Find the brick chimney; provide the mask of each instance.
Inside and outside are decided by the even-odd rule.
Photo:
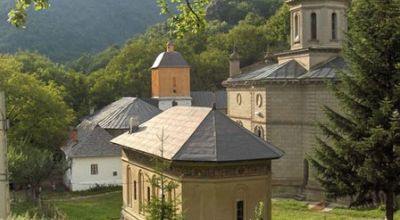
[[[71,141],[76,142],[78,142],[78,133],[76,128],[74,128],[70,133],[69,137]]]

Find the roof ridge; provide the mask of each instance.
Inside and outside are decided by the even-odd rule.
[[[193,131],[190,135],[181,146],[179,150],[177,151],[176,152],[172,157],[171,155],[171,160],[173,160],[176,156],[177,155],[182,151],[183,151],[184,147],[187,143],[193,136],[197,130],[204,121],[210,114],[212,112],[211,108],[209,108],[210,110],[209,111],[201,121],[201,122],[197,124],[197,125],[193,130]],[[207,108],[209,107],[197,107],[200,108]],[[179,106],[182,107],[184,106]]]

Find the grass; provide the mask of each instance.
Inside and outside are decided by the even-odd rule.
[[[87,198],[77,199],[72,199],[64,201],[57,201],[53,204],[66,216],[68,220],[103,220],[120,219],[120,215],[122,204],[122,195],[120,191],[116,192],[108,193],[104,195],[91,197]]]
[[[106,220],[119,219],[122,205],[122,196],[121,191],[113,191],[109,189],[99,191],[70,193],[64,192],[47,194],[45,199],[51,199],[50,201],[66,216],[68,220]],[[336,208],[329,212],[316,211],[308,209],[307,204],[303,202],[299,202],[294,200],[274,199],[272,203],[272,219],[275,220],[334,220],[379,220],[384,219],[384,211],[379,209],[356,209]],[[12,206],[13,212],[16,214],[21,214],[27,211],[33,213],[38,210],[38,209],[28,202],[21,202]],[[400,219],[400,210],[395,215],[395,219]]]
[[[377,220],[384,219],[384,211],[379,209],[356,209],[336,208],[329,212],[314,211],[309,209],[308,208],[306,203],[296,201],[292,200],[273,200],[272,205],[272,214],[273,220],[291,220],[295,219],[318,220]],[[395,216],[395,219],[400,219],[400,212],[398,211]]]

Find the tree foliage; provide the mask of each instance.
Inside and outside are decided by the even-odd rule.
[[[393,205],[394,196],[400,194],[400,155],[399,151],[400,137],[400,117],[399,113],[400,101],[400,0],[375,1],[369,0],[354,0],[348,14],[349,28],[345,50],[345,57],[348,64],[348,71],[341,74],[339,83],[334,86],[334,92],[342,107],[342,112],[339,113],[330,108],[326,107],[326,114],[328,121],[320,125],[324,136],[317,139],[319,144],[311,161],[318,172],[317,178],[332,197],[350,196],[354,199],[352,205],[357,205],[373,203],[379,193],[385,193],[386,211],[386,216],[389,220],[393,219]]]

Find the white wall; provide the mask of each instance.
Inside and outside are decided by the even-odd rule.
[[[65,185],[69,187],[71,191],[77,191],[86,190],[96,186],[96,185],[121,185],[122,181],[121,168],[122,166],[120,157],[93,157],[89,158],[72,158],[71,164],[71,168],[65,172]],[[92,175],[91,173],[91,164],[98,164],[98,175]],[[117,176],[113,176],[113,172],[117,172]]]

